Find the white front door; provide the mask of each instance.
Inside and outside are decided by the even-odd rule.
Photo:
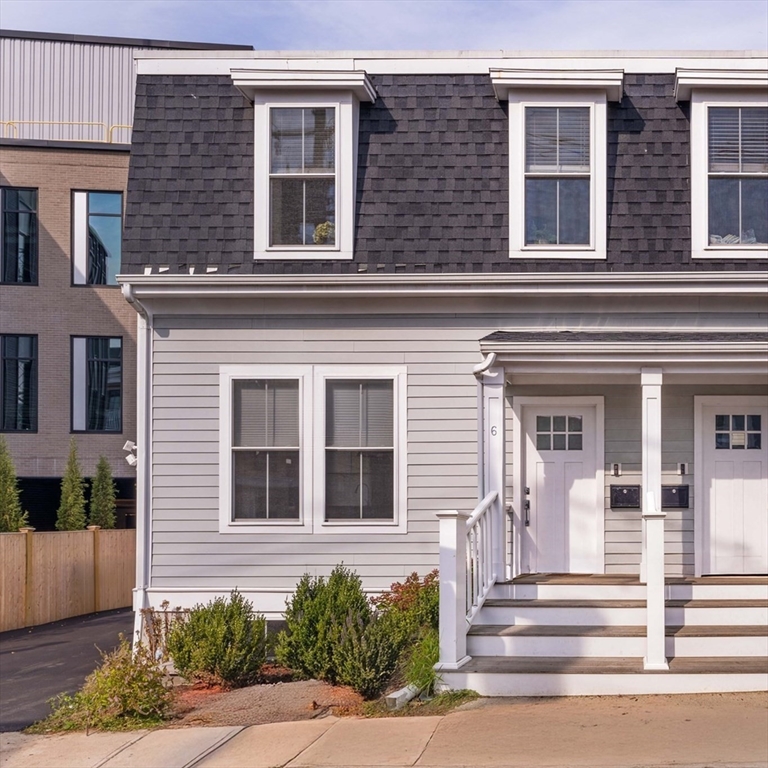
[[[530,405],[522,408],[524,462],[523,493],[518,497],[523,501],[521,542],[522,572],[600,573],[603,569],[600,560],[603,512],[598,503],[596,409],[595,405],[559,406]]]
[[[723,398],[717,405],[709,404],[702,408],[702,427],[701,431],[703,464],[702,490],[703,494],[703,573],[720,574],[768,574],[768,409],[765,398]]]

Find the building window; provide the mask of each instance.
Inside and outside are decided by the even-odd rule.
[[[338,380],[327,379],[326,384],[325,474],[325,520],[394,520],[394,406],[392,381]]]
[[[78,192],[73,192],[73,284],[78,285],[117,285],[116,277],[119,272],[121,263],[123,197],[121,192]]]
[[[118,337],[72,337],[72,431],[105,432],[122,432],[122,339]]]
[[[768,246],[768,107],[734,107],[708,107],[708,233],[710,246]]]
[[[406,372],[404,367],[374,366],[312,366],[290,365],[232,366],[220,368],[220,533],[232,533],[250,525],[264,533],[280,533],[290,529],[306,533],[357,533],[362,529],[371,533],[405,533],[407,529],[405,418]]]
[[[308,108],[272,107],[270,113],[270,246],[335,246],[336,179],[335,124],[335,108]]]
[[[362,102],[375,102],[376,92],[364,71],[268,70],[232,68],[232,81],[254,106],[254,259],[262,261],[304,259],[349,260],[353,258],[355,201],[356,197],[359,115]]]
[[[589,245],[591,240],[590,191],[591,183],[590,140],[590,107],[543,107],[527,106],[525,110],[525,246]]]
[[[38,230],[37,207],[37,190],[5,187],[0,192],[2,215],[0,222],[0,240],[2,251],[2,283],[36,284],[38,280]]]
[[[301,463],[300,458],[299,381],[294,379],[244,379],[233,381],[232,482],[234,486],[232,516],[233,520],[300,520]]]
[[[2,408],[2,431],[17,432],[37,432],[37,366],[37,335],[3,335],[0,339],[0,350],[2,358],[0,386],[0,404]]]
[[[691,237],[692,259],[752,259],[765,260],[768,243],[768,101],[764,87],[758,88],[751,78],[731,89],[722,88],[709,90],[699,86],[698,74],[691,86],[683,87],[685,78],[678,73],[678,101],[690,98],[691,112]],[[701,83],[706,84],[709,72],[701,76]]]

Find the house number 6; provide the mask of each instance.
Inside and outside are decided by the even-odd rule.
[[[498,431],[498,430],[496,426],[492,426],[490,431],[492,436],[496,436]]]

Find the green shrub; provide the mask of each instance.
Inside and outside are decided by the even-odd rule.
[[[286,630],[280,633],[277,643],[276,654],[278,661],[291,669],[300,677],[337,682],[338,675],[334,658],[342,629],[350,616],[367,627],[372,613],[358,576],[342,566],[336,566],[327,581],[323,577],[313,578],[307,574],[302,577],[293,596],[287,601],[285,614]]]
[[[61,484],[61,499],[57,514],[56,530],[62,531],[81,530],[86,528],[84,482],[77,455],[77,448],[74,438],[71,438],[69,455],[65,471]]]
[[[171,694],[164,686],[162,673],[146,648],[139,646],[134,652],[125,638],[121,634],[119,647],[110,653],[102,653],[102,664],[88,676],[81,690],[72,695],[62,694],[51,701],[54,711],[48,718],[29,729],[35,732],[82,730],[124,730],[150,727],[160,724],[166,717],[171,705]]]
[[[116,508],[116,486],[112,477],[111,468],[105,456],[100,456],[92,483],[89,507],[89,525],[97,525],[104,529],[114,529],[116,520],[115,516]]]
[[[393,613],[399,616],[417,634],[424,628],[439,629],[439,577],[437,568],[425,576],[423,581],[415,571],[402,582],[396,582],[391,585],[390,590],[372,600],[378,609],[386,613]]]
[[[28,513],[24,512],[20,504],[18,482],[11,455],[4,437],[0,434],[0,532],[18,532],[20,528],[27,525],[28,519]]]
[[[382,693],[396,668],[407,637],[402,631],[402,624],[390,614],[374,614],[366,624],[360,617],[349,614],[340,633],[334,654],[334,660],[338,682],[348,685],[367,699],[374,698]]]
[[[173,622],[167,637],[167,650],[178,672],[185,677],[232,687],[240,687],[254,683],[266,658],[266,619],[260,614],[253,615],[253,605],[236,590],[231,593],[229,600],[217,598],[206,605],[195,605],[184,622]]]

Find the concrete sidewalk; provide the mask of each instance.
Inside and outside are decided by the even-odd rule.
[[[385,766],[436,766],[458,768],[546,766],[550,768],[665,766],[768,766],[768,694],[712,694],[700,696],[590,697],[583,698],[483,700],[447,716],[376,719],[344,719],[332,718],[246,727],[171,728],[147,732],[30,736],[14,733],[1,736],[0,766],[4,768],[272,768],[279,766],[294,768]]]

